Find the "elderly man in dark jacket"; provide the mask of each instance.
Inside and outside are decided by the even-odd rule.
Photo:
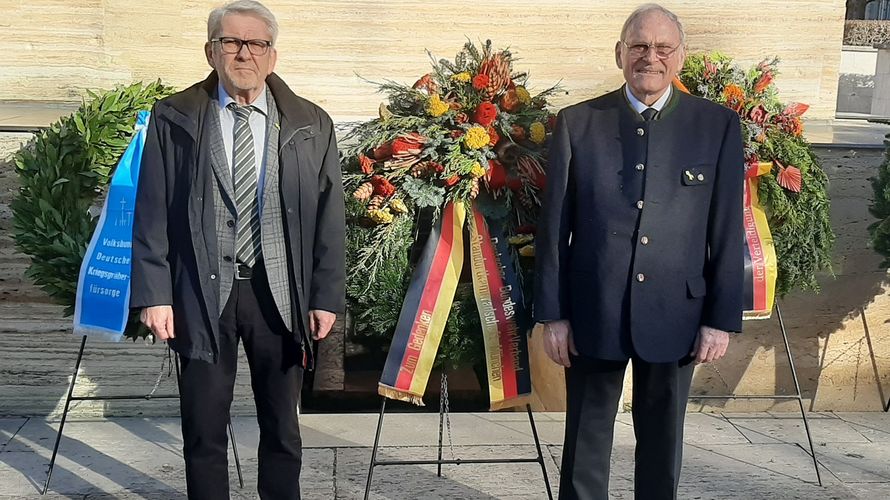
[[[625,23],[614,53],[627,82],[621,89],[560,111],[551,143],[548,181],[538,233],[535,317],[544,324],[545,350],[553,360],[566,367],[567,417],[559,497],[566,499],[607,499],[613,428],[627,360],[633,359],[633,426],[637,438],[635,478],[636,498],[651,500],[676,497],[681,464],[684,414],[695,361],[708,363],[724,356],[731,332],[741,331],[743,275],[743,245],[742,204],[744,162],[739,117],[727,108],[680,92],[670,84],[684,63],[684,34],[677,16],[656,4],[643,5]]]
[[[226,431],[235,378],[238,342],[243,341],[250,368],[260,430],[258,492],[263,499],[299,499],[301,443],[297,414],[303,369],[311,362],[311,341],[324,338],[345,305],[344,202],[332,119],[319,107],[295,95],[273,71],[276,59],[275,41],[279,27],[272,13],[257,1],[241,0],[213,10],[208,20],[207,60],[214,70],[207,79],[154,105],[142,162],[134,226],[131,307],[141,310],[141,321],[182,356],[181,407],[188,498],[215,499],[229,498]]]

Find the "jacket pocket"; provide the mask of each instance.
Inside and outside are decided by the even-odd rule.
[[[693,277],[687,278],[686,283],[687,287],[687,291],[690,298],[700,298],[706,295],[707,288],[706,281],[702,276]]]
[[[708,184],[710,181],[710,175],[703,167],[687,167],[682,170],[681,181],[682,185],[687,186],[700,186]]]

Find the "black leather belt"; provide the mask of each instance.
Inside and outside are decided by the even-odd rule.
[[[252,278],[253,274],[253,268],[241,263],[237,263],[235,271],[235,280],[248,280]]]

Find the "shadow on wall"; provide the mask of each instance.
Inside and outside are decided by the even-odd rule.
[[[879,266],[883,259],[869,248],[867,227],[873,220],[868,210],[872,194],[869,180],[883,159],[883,151],[863,151],[819,149],[817,153],[831,181],[832,223],[837,237],[834,254],[834,276],[820,277],[821,293],[795,292],[780,302],[804,398],[809,400],[809,410],[858,411],[880,411],[890,395],[890,332],[885,325],[890,322],[890,296],[885,295],[885,286],[889,283],[886,271]],[[717,395],[734,394],[789,394],[794,392],[794,385],[775,313],[772,320],[745,321],[743,335],[733,341],[726,357],[714,366],[702,367],[696,372],[692,393]],[[743,410],[798,410],[796,401],[715,400],[703,406]]]

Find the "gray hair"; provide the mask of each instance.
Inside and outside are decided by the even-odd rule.
[[[216,8],[211,11],[207,22],[208,40],[212,39],[217,37],[222,28],[222,21],[225,16],[231,14],[244,14],[256,16],[264,21],[267,26],[272,39],[272,44],[275,44],[278,34],[279,27],[276,18],[270,10],[258,1],[252,0],[237,0]]]
[[[628,31],[635,25],[635,23],[647,15],[654,12],[661,13],[675,24],[680,34],[681,45],[685,47],[686,39],[686,35],[682,24],[678,17],[672,12],[666,8],[656,3],[647,3],[638,7],[632,12],[623,25],[621,32],[621,40],[624,41]]]

